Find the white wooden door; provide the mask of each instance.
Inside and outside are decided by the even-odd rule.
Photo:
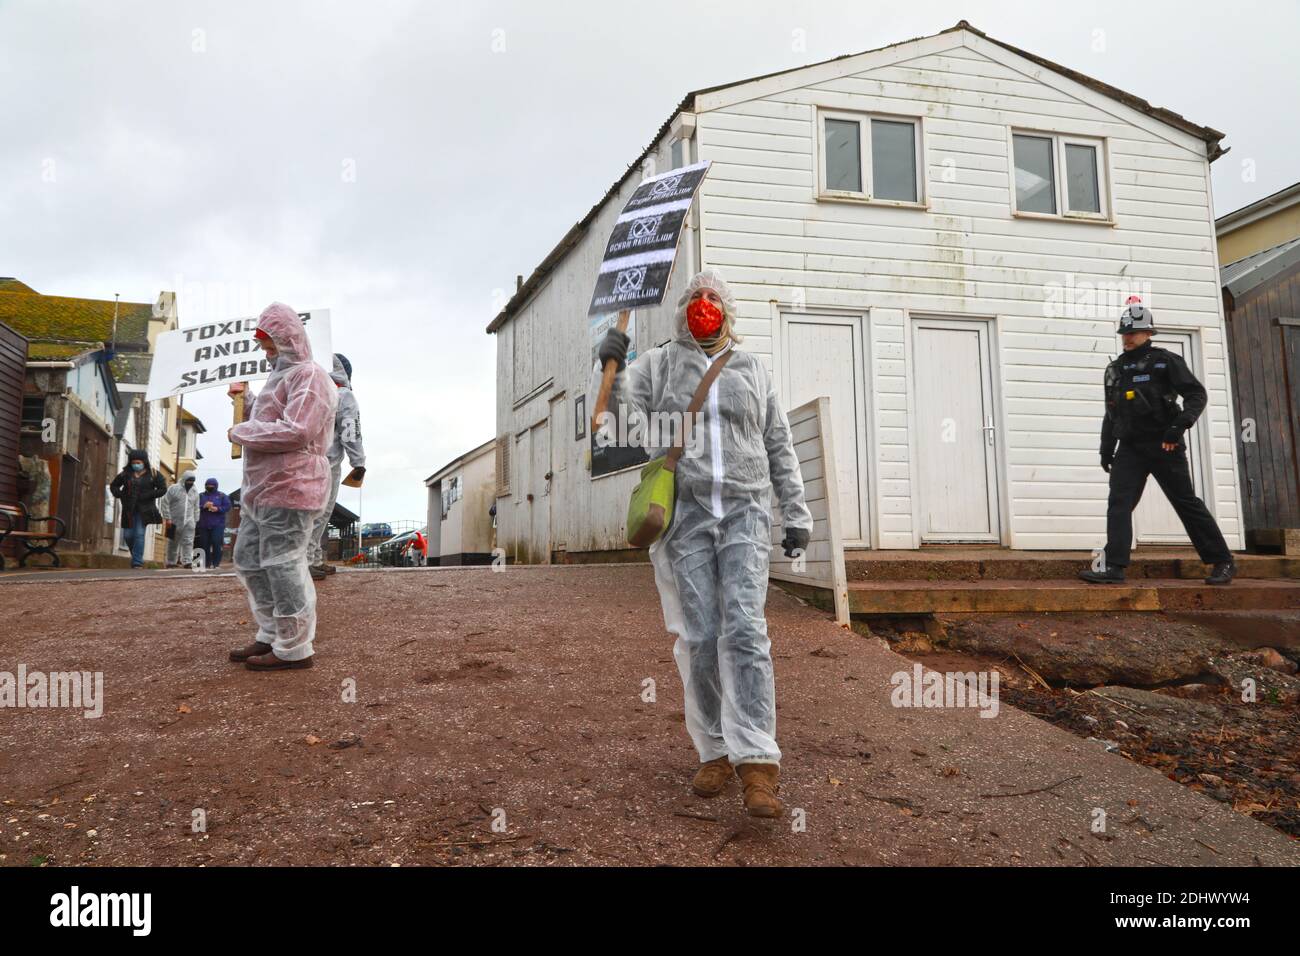
[[[868,500],[866,496],[866,448],[867,444],[862,321],[861,317],[791,313],[783,316],[786,379],[784,383],[784,404],[789,410],[821,396],[829,397],[834,451],[839,492],[843,540],[846,545],[868,546]]]
[[[991,330],[987,321],[916,319],[913,324],[912,374],[916,429],[911,437],[915,447],[916,474],[912,476],[918,499],[915,505],[922,542],[996,542],[1000,540],[996,428],[993,384]]]
[[[512,488],[514,492],[514,509],[512,527],[510,534],[511,545],[513,549],[513,560],[517,563],[527,563],[530,559],[528,552],[531,533],[530,473],[531,469],[530,450],[530,432],[524,431],[514,436]]]
[[[1190,542],[1176,513],[1154,479],[1149,478],[1134,514],[1135,541],[1140,544],[1185,545]],[[1194,372],[1196,368],[1192,348],[1192,334],[1188,332],[1160,332],[1153,341],[1156,346],[1180,355]],[[1201,460],[1200,430],[1195,424],[1184,435],[1193,484],[1198,495],[1203,497],[1203,485],[1200,466]]]
[[[550,401],[549,438],[549,473],[551,477],[547,484],[549,511],[548,525],[551,551],[564,549],[566,541],[567,517],[563,511],[564,497],[559,493],[562,483],[563,473],[566,469],[567,436],[572,432],[572,424],[567,413],[568,404],[565,396],[561,395]]]
[[[550,524],[551,505],[550,500],[551,475],[550,462],[551,454],[548,423],[544,421],[530,429],[531,470],[529,488],[532,495],[531,506],[531,559],[533,563],[549,564],[551,555]]]

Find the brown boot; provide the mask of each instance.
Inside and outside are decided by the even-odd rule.
[[[776,796],[779,786],[779,767],[774,764],[751,764],[740,764],[736,769],[744,787],[744,802],[747,812],[753,817],[773,818],[781,816],[785,810],[783,804]]]
[[[256,641],[248,646],[230,651],[229,658],[232,662],[242,663],[252,657],[269,653],[272,649],[271,644]]]
[[[720,794],[731,777],[733,772],[729,759],[724,756],[714,760],[702,763],[693,780],[692,788],[696,795],[706,798],[711,798]]]
[[[245,667],[250,670],[261,671],[296,669],[303,669],[310,668],[313,664],[313,657],[311,656],[298,660],[290,661],[279,658],[273,653],[269,652],[261,655],[249,657],[245,662]]]

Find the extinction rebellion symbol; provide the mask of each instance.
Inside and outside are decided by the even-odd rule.
[[[633,268],[622,270],[617,274],[614,284],[614,294],[619,295],[635,294],[640,292],[648,267],[641,266]]]
[[[653,186],[650,195],[653,197],[660,197],[673,194],[679,186],[683,176],[679,174],[657,181]]]
[[[640,240],[652,238],[657,235],[663,216],[659,215],[633,221],[629,230],[629,239]]]

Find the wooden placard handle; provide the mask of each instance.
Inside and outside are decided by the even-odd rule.
[[[618,371],[618,366],[615,360],[611,359],[606,362],[603,371],[603,377],[593,410],[591,422],[591,434],[595,434],[598,429],[599,420],[607,408],[614,380]],[[618,313],[617,330],[626,333],[631,313],[627,310],[623,310]]]
[[[233,422],[236,426],[244,421],[247,384],[245,382],[245,388],[237,394],[232,397],[234,410],[233,415]],[[237,443],[232,443],[231,448],[231,459],[242,459],[242,446]]]

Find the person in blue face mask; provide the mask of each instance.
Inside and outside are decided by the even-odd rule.
[[[131,568],[143,568],[143,557],[148,525],[161,523],[163,519],[156,502],[166,494],[166,481],[160,473],[150,467],[147,451],[129,450],[128,464],[110,483],[110,493],[122,502],[121,519],[125,540],[131,552]]]

